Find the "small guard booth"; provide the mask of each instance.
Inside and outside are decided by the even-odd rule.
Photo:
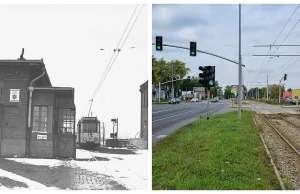
[[[64,87],[52,87],[51,83],[44,64],[43,60],[0,60],[0,155],[15,157],[57,158],[76,158],[76,146],[75,123],[75,118],[76,108],[74,102],[74,88]]]

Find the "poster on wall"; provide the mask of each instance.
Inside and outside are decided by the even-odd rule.
[[[19,102],[20,89],[10,89],[10,102]]]

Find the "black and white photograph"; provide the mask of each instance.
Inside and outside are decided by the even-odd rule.
[[[0,190],[122,190],[148,190],[148,160],[150,160],[148,152],[148,17],[148,4],[142,4],[43,4],[0,4],[1,31],[0,36]]]

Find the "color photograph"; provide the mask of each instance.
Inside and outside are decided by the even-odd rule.
[[[298,81],[300,53],[300,47],[298,37],[300,30],[300,10],[297,4],[152,4],[152,190],[300,190],[300,142],[299,101],[300,93]]]

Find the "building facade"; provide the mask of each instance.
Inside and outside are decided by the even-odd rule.
[[[51,83],[44,64],[43,60],[31,60],[19,59],[17,60],[0,60],[0,155],[8,156],[52,158],[55,157],[76,157],[75,115],[74,92],[74,88],[52,87]]]
[[[148,144],[148,81],[147,81],[140,86],[141,98],[141,133],[141,138],[147,142],[147,146]]]

